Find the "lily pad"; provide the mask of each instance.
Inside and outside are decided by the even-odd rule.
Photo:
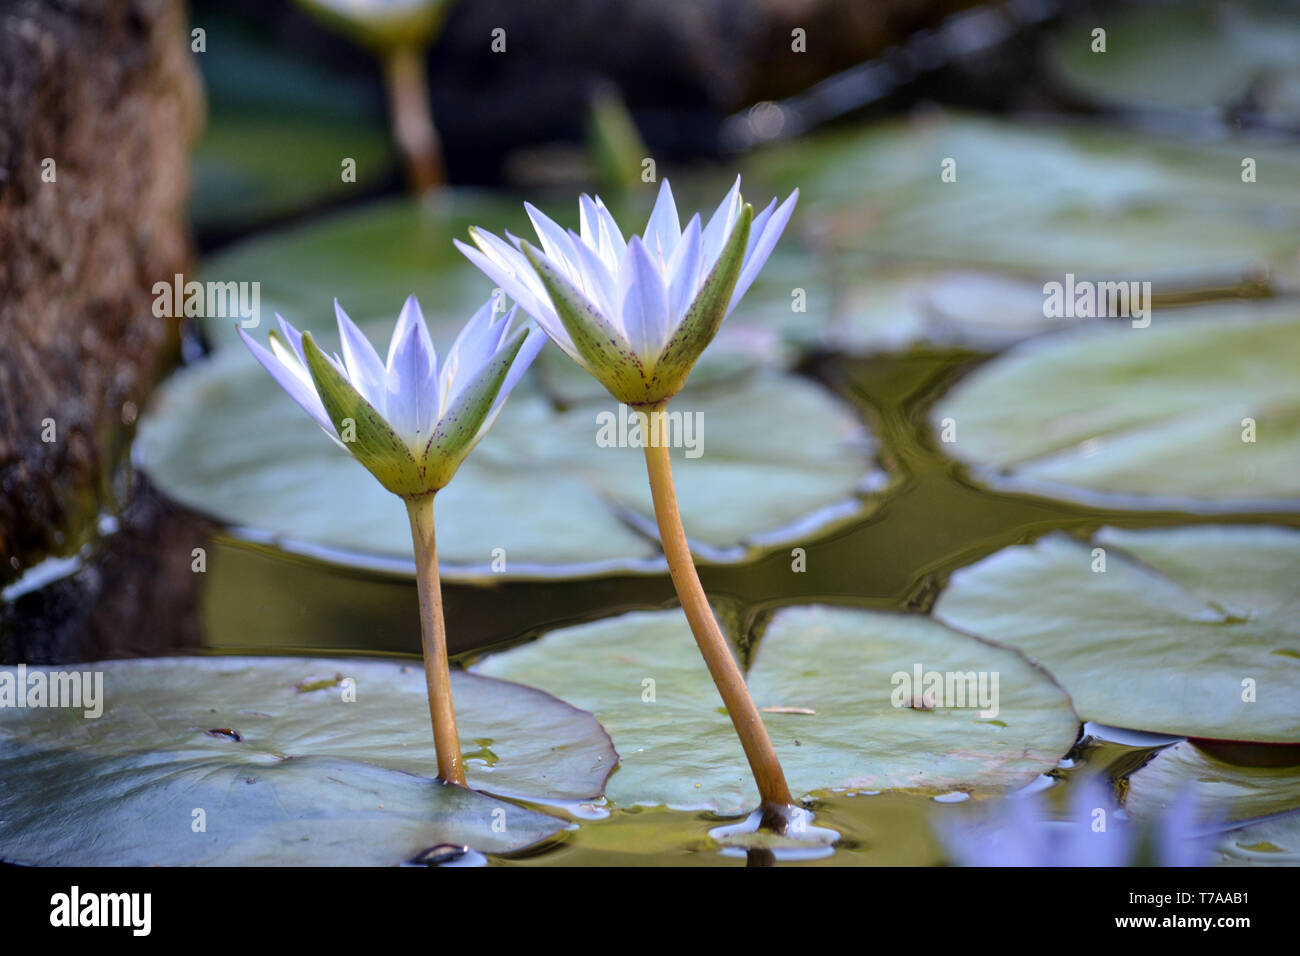
[[[471,791],[437,783],[422,667],[393,661],[221,657],[148,659],[94,663],[59,670],[102,673],[102,716],[87,718],[84,706],[0,709],[0,755],[7,769],[0,782],[0,859],[66,865],[288,864],[398,864],[439,843],[469,844],[484,852],[511,852],[562,830],[563,823],[483,792],[546,800],[575,800],[596,798],[618,757],[594,717],[536,689],[454,672],[453,687]],[[191,826],[202,816],[206,830]]]
[[[918,791],[932,795],[957,790],[996,791],[1019,788],[1052,767],[1075,741],[1079,725],[1066,694],[1044,673],[1016,653],[951,630],[926,617],[810,605],[779,610],[762,637],[747,678],[795,794],[837,789]],[[606,794],[615,805],[667,805],[673,808],[738,813],[755,806],[757,798],[741,748],[680,610],[635,613],[550,633],[537,642],[487,658],[474,667],[478,673],[531,681],[595,711],[620,751],[620,769],[609,781]],[[896,672],[911,674],[918,663],[925,671],[998,673],[998,713],[982,716],[979,707],[950,707],[938,699],[931,709],[893,705]]]
[[[1181,742],[1162,751],[1129,778],[1125,807],[1136,816],[1155,815],[1163,812],[1189,789],[1194,794],[1200,813],[1219,823],[1240,822],[1300,809],[1300,751],[1293,755],[1296,764],[1289,766],[1246,766],[1217,759],[1190,742]]]
[[[1292,866],[1300,865],[1300,812],[1294,812],[1246,824],[1239,828],[1225,832],[1219,840],[1216,850],[1220,865],[1269,865]]]
[[[1293,5],[1238,0],[1234,3],[1200,2],[1159,5],[1113,13],[1102,20],[1070,23],[1061,28],[1051,44],[1048,61],[1071,92],[1097,105],[1141,113],[1171,114],[1192,121],[1207,119],[1227,127],[1239,112],[1267,124],[1300,128],[1300,68],[1295,51],[1300,48],[1300,28]],[[1104,53],[1092,52],[1092,30],[1099,25],[1107,29],[1107,47]]]
[[[972,468],[976,477],[998,488],[1026,491],[1111,506],[1213,511],[1242,510],[1296,510],[1300,499],[1300,375],[1300,305],[1281,300],[1271,304],[1204,307],[1159,314],[1148,329],[1119,324],[1095,324],[1023,344],[976,371],[939,401],[929,417],[937,431],[950,419],[957,439],[941,447]]]
[[[1248,184],[1241,180],[1242,146],[1190,145],[1184,140],[1072,124],[1037,124],[933,113],[902,121],[828,133],[760,153],[747,165],[747,182],[773,190],[801,187],[800,222],[816,224],[815,240],[825,253],[836,255],[839,273],[851,275],[880,262],[1003,270],[1019,273],[1039,284],[1073,274],[1080,279],[1152,281],[1155,292],[1220,288],[1279,269],[1293,273],[1300,248],[1300,161],[1286,148],[1251,144],[1249,154],[1267,174]],[[946,159],[955,162],[956,181],[941,180]]]
[[[1300,742],[1300,617],[1295,583],[1300,573],[1300,531],[1278,527],[1206,525],[1136,531],[1103,528],[1090,544],[1056,533],[1028,545],[1010,547],[956,572],[934,608],[934,616],[950,625],[1020,649],[1050,671],[1070,693],[1082,718],[1110,725],[1184,736],[1264,742]],[[1104,556],[1104,573],[1092,570]]]
[[[376,561],[401,569],[412,568],[409,524],[403,506],[348,455],[321,435],[315,425],[243,351],[224,354],[171,378],[141,425],[136,458],[164,492],[183,504],[287,548],[353,563]],[[521,388],[506,406],[499,420],[437,500],[439,552],[450,573],[483,573],[501,548],[507,574],[529,575],[662,567],[642,451],[637,447],[601,447],[598,416],[607,412],[616,423],[609,436],[617,440],[619,407],[610,397],[559,410]],[[794,376],[759,372],[716,389],[688,388],[672,406],[704,427],[673,453],[682,517],[699,553],[722,560],[743,557],[750,548],[863,512],[858,490],[883,484],[886,476],[872,464],[873,444],[855,415],[816,385]]]
[[[1061,320],[1044,316],[1042,286],[1011,274],[954,269],[933,271],[874,272],[851,279],[825,343],[837,349],[855,353],[903,349],[917,343],[952,345],[984,350],[997,350],[1038,333],[1060,329]]]

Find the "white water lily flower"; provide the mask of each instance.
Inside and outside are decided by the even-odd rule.
[[[525,204],[542,248],[508,234],[509,242],[475,227],[469,232],[478,249],[457,241],[457,247],[535,319],[556,344],[606,386],[615,397],[630,405],[650,405],[666,400],[680,390],[696,360],[756,278],[788,222],[798,196],[797,189],[778,207],[775,199],[756,217],[740,195],[740,177],[705,225],[697,214],[682,228],[669,183],[664,179],[644,234],[626,239],[600,198],[580,197],[580,232],[563,229],[530,204]]]
[[[515,327],[516,308],[499,318],[500,297],[493,297],[474,314],[442,358],[441,366],[418,302],[412,295],[403,306],[384,362],[360,330],[335,301],[342,355],[326,356],[307,332],[301,333],[277,314],[280,331],[270,333],[270,351],[239,330],[244,342],[281,387],[330,435],[376,476],[386,489],[407,499],[442,489],[497,417],[505,401],[547,339],[531,322]]]

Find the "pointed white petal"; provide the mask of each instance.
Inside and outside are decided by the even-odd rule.
[[[581,288],[605,316],[616,314],[619,301],[616,275],[609,270],[599,256],[575,235],[570,233],[580,264],[585,283]]]
[[[662,265],[670,258],[678,243],[682,234],[678,213],[669,182],[665,177],[662,183],[644,235],[645,242],[658,263]]]
[[[384,399],[386,375],[385,365],[372,345],[335,299],[334,303],[341,344],[344,365],[351,383],[373,407],[381,410],[384,406]]]
[[[761,234],[755,239],[756,228],[752,227],[745,262],[738,279],[727,311],[728,315],[735,308],[754,281],[774,249],[792,214],[799,195],[797,188],[764,222]],[[755,227],[759,224],[756,219]]]
[[[305,383],[297,371],[283,362],[253,339],[240,327],[236,331],[257,360],[280,386],[332,437],[337,438],[337,432],[331,422],[308,374]]]
[[[566,271],[570,280],[576,284],[581,282],[581,273],[577,256],[569,236],[561,227],[530,203],[525,202],[525,209],[541,242],[544,252],[552,262]]]
[[[738,175],[734,184],[717,208],[704,229],[702,237],[702,271],[707,273],[716,261],[730,233],[741,208],[742,202],[740,192],[740,178]]]
[[[640,237],[635,236],[629,241],[620,274],[623,324],[630,346],[648,368],[652,365],[666,342],[671,328],[667,290],[664,284],[662,273]]]
[[[701,251],[702,247],[700,218],[697,213],[689,222],[667,265],[666,280],[668,285],[671,325],[674,329],[681,321],[696,295],[703,280],[701,274]]]
[[[396,433],[413,448],[422,448],[428,439],[432,425],[437,420],[436,357],[428,330],[417,300],[412,294],[407,300],[399,317],[389,348],[386,372],[386,402],[383,414]]]

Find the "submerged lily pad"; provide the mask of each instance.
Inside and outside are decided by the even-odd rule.
[[[482,792],[549,800],[596,798],[618,757],[594,717],[536,689],[455,672],[452,686],[471,791],[438,783],[421,665],[388,661],[216,657],[102,662],[62,669],[102,673],[102,716],[86,718],[84,706],[0,709],[0,756],[7,770],[0,782],[0,859],[64,865],[291,864],[398,864],[439,843],[469,844],[483,852],[508,852],[526,847],[563,829],[563,823]]]
[[[1066,694],[1044,673],[1016,653],[954,631],[923,616],[812,606],[779,610],[763,635],[747,678],[795,794],[834,789],[871,790],[898,789],[936,794],[956,790],[1001,790],[1018,788],[1052,767],[1075,741],[1079,725]],[[595,711],[620,751],[620,770],[610,779],[606,793],[617,806],[643,804],[738,813],[758,802],[741,748],[680,610],[631,614],[550,633],[537,642],[486,658],[474,668],[482,674],[530,681]],[[927,702],[918,687],[914,707],[894,706],[895,673],[911,675],[918,664],[923,671],[998,674],[996,713],[942,699]]]
[[[1300,25],[1293,5],[1237,0],[1233,3],[1201,2],[1158,5],[1112,13],[1101,23],[1075,21],[1062,27],[1051,44],[1049,62],[1071,91],[1095,104],[1132,111],[1171,114],[1192,120],[1209,119],[1227,126],[1238,112],[1268,124],[1300,127],[1300,64],[1295,53],[1300,47]],[[1092,52],[1092,29],[1102,24],[1106,27],[1108,43],[1104,53]]]
[[[176,375],[161,390],[143,423],[136,449],[141,465],[167,494],[188,507],[275,539],[282,546],[351,561],[378,559],[412,568],[409,524],[402,504],[326,436],[241,349]],[[608,438],[619,439],[619,406],[609,397],[556,411],[548,401],[520,390],[438,500],[438,547],[449,572],[488,569],[498,548],[508,575],[662,566],[641,448],[600,446],[600,414],[615,421]],[[685,525],[699,552],[720,559],[742,557],[748,548],[862,511],[858,489],[883,484],[886,476],[872,465],[872,443],[854,414],[816,385],[792,375],[754,374],[716,389],[690,388],[672,403],[692,429],[685,447],[673,449],[678,496]]]
[[[1300,751],[1293,754],[1294,764],[1289,766],[1246,766],[1217,759],[1190,742],[1181,742],[1162,751],[1129,777],[1125,807],[1135,815],[1154,815],[1164,812],[1190,789],[1201,813],[1217,823],[1239,822],[1300,809]]]
[[[1039,284],[1071,273],[1082,279],[1152,281],[1155,291],[1219,288],[1276,269],[1294,270],[1300,246],[1300,161],[1286,148],[1251,144],[1250,153],[1262,171],[1254,184],[1241,182],[1241,146],[1190,145],[1184,140],[1070,124],[1037,124],[929,113],[913,119],[833,132],[762,152],[747,165],[748,182],[801,188],[800,222],[814,224],[821,248],[837,257],[841,273],[853,276],[866,264],[883,262],[1014,271]],[[945,161],[952,161],[957,179],[944,182]]]
[[[993,486],[1116,506],[1165,507],[1193,510],[1295,510],[1300,501],[1300,375],[1300,306],[1286,301],[1263,305],[1198,308],[1158,314],[1149,328],[1094,323],[1071,332],[1026,343],[976,371],[939,401],[930,416],[936,431],[951,419],[957,440],[941,446]]]
[[[1300,742],[1300,605],[1295,583],[1300,576],[1300,531],[1278,527],[1210,525],[1134,531],[1103,528],[1089,544],[1055,533],[1030,545],[1010,547],[956,572],[934,608],[935,617],[953,626],[1017,648],[1046,667],[1067,688],[1082,718],[1109,725],[1184,736],[1269,742]],[[1092,570],[1104,556],[1104,573]]]

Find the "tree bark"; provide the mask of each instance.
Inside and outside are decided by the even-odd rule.
[[[188,150],[202,115],[201,91],[190,55],[186,10],[180,0],[10,0],[0,14],[0,584],[47,555],[70,553],[93,534],[96,518],[111,496],[113,479],[147,391],[176,352],[177,320],[153,316],[153,283],[186,271],[191,255],[185,207],[189,185]]]

